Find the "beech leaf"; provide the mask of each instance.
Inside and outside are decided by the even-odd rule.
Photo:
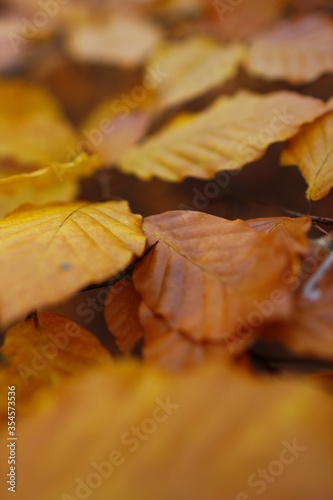
[[[327,195],[333,186],[333,98],[327,102],[327,113],[317,119],[312,123],[304,125],[296,136],[289,140],[287,147],[283,151],[281,157],[281,165],[298,165],[308,185],[307,194],[308,199],[318,200]]]
[[[127,267],[135,256],[139,256],[144,252],[145,238],[141,230],[141,217],[130,212],[127,202],[116,202],[96,203],[75,202],[64,204],[55,204],[42,207],[24,206],[10,214],[0,222],[0,270],[2,278],[0,289],[0,321],[7,324],[38,307],[49,305],[65,299],[85,286],[103,281]]]
[[[328,15],[311,13],[310,15],[287,20],[282,22],[274,28],[263,34],[255,35],[250,47],[248,56],[245,62],[247,70],[255,76],[271,80],[286,80],[294,84],[298,84],[310,82],[327,72],[333,72],[333,21]]]
[[[303,382],[258,378],[213,363],[177,376],[160,372],[150,367],[127,362],[120,362],[108,368],[101,369],[71,383],[58,394],[43,395],[41,408],[37,407],[34,415],[19,426],[20,452],[17,456],[17,470],[21,472],[15,497],[19,500],[72,499],[92,494],[96,500],[111,498],[131,500],[162,500],[166,498],[199,499],[250,499],[262,483],[267,487],[261,496],[264,500],[278,500],[282,498],[329,499],[332,485],[333,436],[328,430],[333,417],[333,408],[331,397]],[[1,446],[0,459],[8,459],[7,447]],[[36,481],[36,465],[38,461],[38,475],[44,481]],[[260,479],[263,470],[271,482]],[[312,472],[316,463],[316,474]],[[280,472],[279,478],[273,475]]]
[[[288,249],[280,239],[278,233],[265,234],[251,229],[243,220],[230,221],[198,212],[174,211],[146,218],[143,227],[149,245],[159,242],[150,251],[135,267],[133,276],[135,286],[142,299],[152,312],[163,318],[170,327],[190,336],[194,340],[230,341],[238,328],[248,323],[251,314],[257,315],[260,302],[277,293],[280,298],[269,315],[261,314],[261,323],[280,316],[284,316],[290,312],[290,294],[282,278],[284,272],[288,271],[292,272],[296,258],[295,251]]]
[[[320,100],[286,91],[281,91],[263,95],[242,91],[233,96],[224,96],[218,99],[207,109],[195,115],[182,115],[163,130],[149,138],[141,145],[133,146],[120,162],[120,169],[127,173],[132,173],[145,180],[155,176],[165,180],[178,182],[187,176],[203,178],[211,178],[220,170],[235,170],[263,156],[270,144],[288,139],[297,133],[303,123],[310,122],[325,112],[325,104]]]
[[[6,332],[4,343],[1,349],[1,354],[6,361],[0,367],[1,391],[1,422],[7,417],[7,386],[16,385],[16,409],[20,418],[36,410],[32,400],[41,389],[47,390],[49,394],[66,381],[70,377],[77,376],[98,365],[112,362],[111,356],[94,335],[81,327],[65,316],[54,313],[43,313],[19,323]]]

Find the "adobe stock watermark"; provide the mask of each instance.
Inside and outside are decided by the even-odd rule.
[[[286,467],[294,463],[299,456],[305,451],[307,450],[307,447],[297,443],[297,439],[293,439],[292,443],[286,440],[281,443],[283,447],[280,452],[278,457],[267,464],[266,468],[260,468],[248,477],[247,484],[250,488],[253,488],[256,495],[260,495],[265,492],[269,485],[275,482],[278,477],[282,475]],[[254,497],[243,491],[237,495],[236,500],[252,500]]]
[[[21,46],[26,44],[37,35],[40,30],[46,27],[49,22],[50,18],[53,18],[57,16],[60,10],[61,6],[64,6],[70,3],[70,0],[39,0],[38,3],[41,9],[35,12],[30,19],[24,15],[20,19],[22,24],[20,34],[13,32],[8,32],[7,36],[15,53],[19,52]]]
[[[241,4],[246,0],[213,0],[213,5],[220,19],[220,20],[224,21],[226,17],[226,15],[228,15],[233,12],[234,12],[235,8]]]
[[[295,119],[295,115],[290,113],[286,105],[282,109],[274,108],[272,111],[272,116],[267,126],[263,127],[255,134],[250,134],[244,142],[240,143],[234,151],[235,160],[231,160],[216,174],[215,178],[206,183],[201,191],[197,188],[192,189],[193,195],[191,206],[183,203],[178,205],[178,210],[195,210],[200,211],[205,209],[211,201],[219,196],[222,190],[228,187],[232,177],[240,174],[242,166],[256,159],[257,151],[262,151],[271,144],[280,140],[278,137],[274,140],[277,134],[281,131]],[[219,169],[219,162],[208,162],[208,167]],[[202,132],[207,133],[207,129]],[[240,160],[243,156],[244,160]]]
[[[94,461],[91,462],[91,472],[84,478],[77,477],[73,489],[74,496],[68,493],[63,493],[60,500],[87,500],[102,485],[103,481],[111,477],[116,471],[120,467],[126,463],[126,455],[135,453],[140,448],[141,444],[145,442],[158,430],[159,426],[165,423],[181,406],[170,401],[169,395],[164,401],[159,398],[155,399],[155,407],[150,416],[142,420],[139,425],[134,425],[122,433],[119,440],[119,444],[116,449],[111,450],[106,459],[100,462]]]
[[[282,289],[278,289],[273,290],[267,299],[260,301],[253,301],[253,309],[246,318],[237,317],[238,324],[234,333],[226,333],[224,340],[231,354],[235,354],[241,345],[249,340],[256,330],[264,324],[275,312],[277,308],[281,307],[287,298],[284,291],[286,286],[289,291],[294,292],[302,286],[310,277],[318,267],[327,257],[327,250],[320,245],[315,246],[312,254],[305,257],[302,263],[300,274],[296,274],[291,270],[286,270],[281,277]]]

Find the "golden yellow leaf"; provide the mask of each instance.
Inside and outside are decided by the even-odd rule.
[[[61,163],[53,162],[50,166],[26,173],[20,173],[0,178],[0,217],[13,210],[24,203],[45,204],[50,202],[69,201],[73,200],[79,192],[77,181],[80,177],[91,176],[101,165],[101,160],[96,156],[89,156],[85,154],[80,154],[74,161],[66,163]],[[4,175],[5,171],[4,166],[0,171]]]
[[[303,126],[298,134],[288,142],[287,146],[283,151],[281,157],[281,165],[284,166],[297,164],[300,169],[308,185],[306,194],[308,199],[317,200],[322,198],[327,195],[333,186],[333,97],[327,104],[328,113],[318,118],[312,123]]]
[[[283,141],[296,134],[303,123],[310,122],[325,112],[325,104],[320,100],[286,91],[282,91],[264,95],[255,94],[247,91],[243,91],[233,96],[225,96],[218,99],[207,109],[193,116],[182,116],[162,131],[149,138],[141,145],[132,147],[120,162],[120,169],[127,173],[132,173],[143,179],[149,179],[154,176],[171,181],[179,181],[188,176],[203,178],[213,177],[219,170],[235,170],[263,156],[269,145],[278,141]]]
[[[104,314],[109,331],[114,335],[118,346],[121,351],[127,354],[131,352],[143,335],[143,331],[138,319],[138,310],[141,299],[133,285],[133,281],[123,279],[111,287],[105,301],[105,305]]]
[[[198,341],[224,341],[228,343],[235,337],[242,341],[243,329],[251,331],[246,337],[252,337],[255,328],[275,318],[289,314],[291,297],[286,283],[283,282],[283,274],[293,268],[296,257],[294,252],[288,249],[280,239],[278,233],[265,234],[254,230],[241,220],[231,221],[202,213],[189,211],[174,211],[146,218],[143,227],[149,245],[157,243],[135,267],[133,276],[135,286],[142,299],[152,312],[163,318],[171,329],[179,331]]]
[[[333,71],[333,22],[328,15],[311,13],[307,16],[293,18],[282,22],[276,27],[265,33],[255,36],[249,50],[248,56],[245,60],[245,66],[248,71],[255,76],[271,80],[279,79],[288,81],[294,84],[306,83],[316,79],[323,74]]]
[[[240,44],[233,44],[222,46],[209,38],[201,37],[196,37],[176,42],[166,42],[157,48],[147,62],[146,66],[148,70],[145,79],[150,77],[152,69],[158,68],[161,74],[160,81],[155,82],[161,108],[172,106],[194,98],[221,84],[236,75],[245,52],[244,47]]]
[[[77,22],[70,25],[67,35],[67,47],[72,56],[78,60],[104,64],[115,64],[127,68],[132,68],[138,66],[143,62],[160,39],[160,33],[156,26],[147,20],[138,15],[134,16],[129,12],[119,12],[105,18],[90,18],[82,23]]]
[[[2,323],[8,323],[21,317],[35,308],[55,303],[65,299],[88,284],[101,282],[127,267],[135,256],[140,256],[145,248],[145,237],[141,230],[141,217],[131,213],[127,202],[112,202],[100,203],[72,202],[74,203],[48,205],[44,207],[24,206],[10,214],[0,222],[0,270],[2,278],[0,288],[0,317]]]
[[[7,386],[16,385],[16,406],[17,416],[21,420],[22,416],[35,411],[35,407],[31,403],[36,394],[42,389],[52,392],[70,377],[76,376],[98,365],[111,363],[112,359],[109,353],[100,343],[95,336],[66,317],[55,313],[42,313],[17,324],[6,333],[4,343],[1,349],[1,354],[3,361],[0,367],[1,393],[0,397],[1,407],[0,413],[1,423],[3,423],[7,414]]]
[[[329,428],[333,417],[332,397],[304,383],[290,380],[260,379],[214,364],[177,376],[164,373],[147,366],[121,361],[110,368],[105,368],[71,383],[58,394],[43,397],[34,415],[20,424],[17,454],[17,481],[15,499],[20,500],[71,500],[79,498],[139,500],[191,499],[196,500],[251,500],[259,496],[264,500],[299,499],[306,500],[330,500],[333,486],[332,472],[333,438]],[[0,458],[7,461],[7,449],[4,445],[0,449]],[[38,463],[38,476],[43,480],[36,481],[36,463]]]
[[[47,166],[54,161],[65,162],[72,147],[76,150],[79,137],[74,129],[67,121],[54,97],[45,89],[37,84],[22,80],[2,80],[0,82],[0,99],[1,103],[0,126],[0,159],[12,161],[29,166],[29,170]]]

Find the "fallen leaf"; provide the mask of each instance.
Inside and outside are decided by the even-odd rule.
[[[163,318],[170,327],[190,336],[193,340],[200,341],[206,340],[231,342],[234,337],[242,337],[242,328],[248,329],[251,323],[258,326],[279,316],[283,317],[290,312],[290,293],[282,279],[283,273],[293,267],[293,257],[274,232],[268,235],[251,229],[243,220],[230,221],[202,213],[189,211],[174,211],[146,218],[143,227],[149,245],[159,242],[150,251],[135,267],[133,276],[135,286],[142,299],[152,312]],[[260,305],[270,302],[269,313],[265,313]],[[275,305],[274,301],[275,295],[280,296]],[[252,336],[253,326],[250,332],[246,337]]]
[[[255,36],[250,46],[248,56],[244,62],[246,69],[255,76],[271,80],[285,80],[295,84],[311,82],[327,72],[333,72],[333,22],[329,15],[311,13],[310,15],[290,19],[283,21],[266,33]]]
[[[297,301],[295,311],[292,317],[288,321],[274,325],[264,330],[263,336],[267,341],[281,343],[291,351],[303,356],[314,357],[324,359],[333,360],[333,312],[332,308],[333,292],[333,273],[329,272],[320,287],[321,292],[319,298],[314,301],[309,300],[300,294]]]
[[[132,173],[145,180],[155,176],[165,180],[178,182],[187,176],[203,178],[211,178],[220,170],[235,170],[263,156],[270,144],[288,139],[297,133],[303,123],[310,122],[325,112],[325,104],[320,100],[290,92],[284,91],[263,95],[242,91],[233,96],[225,96],[218,99],[206,110],[195,115],[181,116],[165,129],[149,138],[141,145],[132,147],[120,162],[119,168],[126,173]]]
[[[100,203],[73,202],[73,203],[48,205],[44,207],[24,206],[8,215],[5,219],[0,220],[0,269],[2,277],[0,289],[0,315],[2,324],[6,324],[19,318],[36,308],[56,303],[67,298],[85,286],[105,280],[127,267],[135,256],[139,256],[144,252],[145,238],[141,230],[141,217],[130,212],[127,202],[112,202]]]
[[[33,399],[41,389],[48,390],[48,395],[71,377],[81,375],[93,367],[112,362],[111,356],[94,335],[81,327],[65,316],[53,313],[43,313],[21,322],[12,327],[5,335],[4,343],[1,349],[1,354],[5,361],[0,365],[1,395],[0,399],[1,403],[0,419],[3,424],[7,413],[7,387],[14,385],[16,389],[16,407],[17,415],[20,420],[29,413],[34,413],[35,409]]]
[[[119,12],[110,17],[104,18],[88,19],[87,22],[71,24],[67,34],[67,49],[74,58],[81,61],[105,64],[109,65],[113,64],[128,68],[134,68],[142,64],[150,52],[159,41],[161,35],[156,26],[149,21],[137,15],[133,16],[130,12],[124,13]]]
[[[133,285],[133,282],[125,279],[123,279],[111,287],[105,301],[105,306],[104,313],[108,329],[114,336],[118,346],[121,351],[127,354],[131,352],[143,335],[143,330],[140,324],[138,316],[138,310],[141,299]]]
[[[160,372],[151,367],[127,362],[121,362],[71,383],[58,394],[44,395],[34,415],[20,424],[17,469],[20,473],[15,496],[18,500],[73,499],[93,495],[95,500],[110,498],[137,500],[175,498],[190,499],[250,499],[260,491],[262,500],[280,500],[284,498],[293,498],[330,500],[333,486],[331,462],[333,458],[333,437],[329,430],[333,415],[332,398],[328,395],[304,383],[290,380],[257,379],[231,369],[214,364],[177,376]],[[0,458],[7,461],[7,447],[1,446]],[[38,474],[44,481],[36,481],[36,463],[38,463]]]
[[[54,161],[65,162],[71,148],[76,149],[79,141],[79,137],[74,129],[67,121],[54,97],[45,89],[37,84],[22,80],[1,80],[0,81],[0,98],[1,104],[0,127],[0,160],[13,160],[17,163],[28,165],[30,170],[34,170],[39,167],[49,166]]]
[[[321,117],[317,118],[314,122],[303,126],[297,135],[288,141],[287,147],[283,151],[281,157],[281,165],[285,166],[297,164],[300,169],[308,185],[306,194],[308,199],[318,200],[326,196],[333,186],[333,148],[332,144],[333,138],[333,97],[327,104],[327,113]]]
[[[62,202],[74,200],[79,191],[79,187],[77,181],[79,178],[92,175],[101,165],[100,160],[95,156],[89,156],[85,154],[80,154],[74,161],[66,163],[61,163],[53,162],[50,166],[27,173],[20,173],[6,177],[0,178],[0,217],[13,210],[22,204],[28,203],[32,203],[40,205],[52,202]],[[6,170],[3,166],[0,170],[0,174],[4,175]]]
[[[128,149],[144,137],[154,117],[153,107],[148,104],[153,97],[149,95],[146,89],[142,85],[138,94],[140,102],[135,98],[136,94],[133,90],[130,96],[131,102],[131,108],[121,100],[121,96],[109,99],[98,105],[85,122],[82,128],[82,133],[89,142],[91,150],[97,154],[105,165],[110,165],[121,158]],[[144,101],[141,101],[142,95],[144,96]]]
[[[305,256],[309,249],[310,243],[308,238],[308,234],[312,225],[312,221],[310,217],[305,216],[296,218],[284,217],[272,217],[251,219],[245,221],[249,226],[255,230],[264,232],[268,234],[272,232],[278,233],[280,240],[284,242],[286,247],[290,249],[297,254]]]
[[[195,341],[190,337],[180,332],[169,327],[166,322],[156,315],[142,302],[139,309],[140,322],[145,330],[144,337],[144,341],[142,351],[145,361],[151,362],[168,371],[179,371],[196,366],[207,360],[218,360],[224,362],[230,358],[231,354],[236,355],[234,348],[230,349],[230,343],[222,342],[206,342]],[[242,342],[242,350],[244,351],[247,346],[247,342]],[[235,341],[235,349],[237,343]]]
[[[233,44],[222,46],[213,40],[203,37],[194,37],[176,42],[166,42],[158,47],[148,60],[146,65],[147,71],[146,78],[150,77],[152,69],[158,68],[161,74],[161,81],[156,82],[156,90],[158,94],[160,107],[173,106],[195,98],[213,88],[224,83],[229,79],[236,75],[245,52],[245,48],[239,44]]]

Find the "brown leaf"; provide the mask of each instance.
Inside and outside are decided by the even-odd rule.
[[[328,113],[318,118],[312,123],[304,125],[296,136],[288,141],[288,145],[283,151],[281,157],[281,166],[297,164],[308,184],[307,195],[308,199],[317,200],[322,198],[328,194],[333,185],[333,98],[328,101],[327,106]]]
[[[206,360],[217,360],[225,362],[230,358],[230,354],[235,354],[233,347],[228,349],[228,344],[225,342],[209,342],[195,341],[189,336],[185,335],[178,331],[170,328],[163,319],[153,314],[151,310],[142,302],[139,309],[140,322],[145,330],[144,336],[143,355],[146,361],[151,362],[168,371],[177,371],[193,367],[200,364]],[[242,342],[242,347],[243,351],[247,347],[246,342]]]
[[[133,285],[133,282],[125,279],[123,279],[111,287],[105,302],[104,314],[109,331],[115,336],[118,347],[124,353],[129,354],[144,334],[138,318],[138,310],[141,299]]]
[[[263,336],[268,341],[281,343],[290,350],[300,355],[324,359],[333,360],[333,311],[332,307],[333,295],[333,273],[329,272],[320,288],[321,292],[319,298],[314,301],[309,300],[301,295],[298,298],[295,311],[292,317],[288,321],[274,325],[264,330]]]
[[[281,22],[278,26],[263,34],[255,36],[249,50],[248,56],[245,60],[246,69],[255,76],[271,80],[286,80],[294,84],[299,84],[313,81],[325,73],[333,71],[333,22],[330,17],[323,14],[312,14],[307,16],[290,19]]]
[[[159,242],[136,266],[134,272],[134,284],[143,300],[151,311],[164,319],[171,328],[188,335],[194,340],[228,341],[250,322],[261,323],[289,313],[291,296],[282,280],[283,273],[291,270],[294,258],[274,232],[268,235],[251,229],[243,220],[230,221],[202,213],[182,211],[174,211],[146,218],[143,227],[149,245]],[[261,313],[262,305],[269,301],[269,313]]]
[[[275,142],[283,141],[296,134],[303,123],[310,122],[325,112],[325,104],[320,100],[290,92],[284,91],[263,95],[243,91],[233,96],[225,96],[218,99],[207,109],[195,115],[182,115],[163,130],[149,138],[141,145],[132,147],[120,162],[120,169],[127,173],[132,173],[145,180],[155,176],[165,180],[178,182],[187,176],[203,178],[211,178],[220,170],[235,170],[263,156],[269,145]]]
[[[136,94],[133,91],[129,96],[132,108],[127,104],[122,101],[120,96],[108,99],[97,106],[88,118],[83,126],[83,134],[89,142],[92,151],[96,153],[105,165],[110,165],[121,158],[128,149],[131,146],[138,142],[146,134],[154,116],[154,112],[150,103],[154,97],[148,93],[145,87],[141,86],[138,94],[140,97],[145,96],[144,102],[140,102],[135,99]]]
[[[23,206],[0,221],[0,270],[2,278],[0,288],[0,315],[2,323],[8,323],[39,307],[56,303],[67,298],[85,286],[103,281],[127,267],[135,256],[139,256],[144,252],[145,238],[141,230],[141,217],[130,212],[127,202],[118,202],[96,203],[74,202],[66,204],[54,204],[43,207]]]

